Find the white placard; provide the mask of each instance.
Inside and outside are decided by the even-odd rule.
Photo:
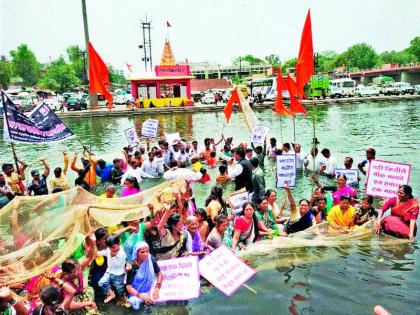
[[[259,125],[254,127],[251,137],[251,142],[253,143],[257,143],[264,144],[268,133],[269,132],[269,128],[265,126],[261,125]]]
[[[250,201],[249,198],[249,194],[247,190],[243,191],[234,192],[230,195],[228,196],[230,204],[231,204],[233,208],[233,212],[238,213],[241,211],[244,203]]]
[[[139,141],[135,127],[132,127],[125,130],[125,134],[129,145],[133,147],[137,146],[138,142],[139,143],[141,142]]]
[[[291,187],[295,186],[296,180],[296,154],[282,154],[280,155],[276,155],[276,187],[279,188],[287,186]]]
[[[172,134],[165,133],[165,137],[167,142],[168,142],[169,145],[173,144],[176,140],[180,140],[180,136],[179,132],[175,132],[177,133],[170,133]]]
[[[378,160],[370,160],[367,178],[366,195],[388,198],[395,197],[397,194],[399,186],[408,184],[410,175],[411,165],[409,164]]]
[[[149,119],[142,123],[142,130],[141,132],[142,136],[146,137],[147,138],[155,138],[157,137],[158,127],[159,121],[154,119]]]
[[[359,170],[357,169],[336,169],[334,170],[335,176],[336,178],[341,175],[345,175],[347,179],[347,184],[351,185],[352,184],[358,184],[359,180],[358,181],[359,174]]]
[[[205,257],[199,262],[199,266],[200,274],[205,278],[213,285],[228,296],[231,296],[237,289],[254,275],[257,272],[243,262],[225,246],[221,246]]]
[[[179,258],[159,261],[157,262],[163,275],[163,280],[162,285],[159,291],[159,297],[155,302],[178,301],[190,300],[199,297],[200,293],[200,280],[198,264],[198,256],[190,256]],[[153,287],[151,291],[152,293],[154,288]]]

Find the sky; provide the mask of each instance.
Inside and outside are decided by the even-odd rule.
[[[229,65],[235,57],[248,54],[261,58],[274,53],[283,61],[298,56],[300,38],[307,11],[311,9],[313,39],[315,52],[331,50],[341,53],[353,44],[367,42],[379,53],[388,50],[401,50],[409,46],[409,41],[420,34],[420,0],[288,0],[176,0],[86,0],[90,40],[104,61],[121,70],[126,70],[126,63],[133,65],[134,69],[142,69],[141,54],[138,46],[142,40],[140,29],[140,20],[150,19],[152,24],[152,56],[155,65],[160,59],[165,39],[168,35],[177,61],[208,62]],[[65,49],[71,45],[85,46],[81,0],[0,0],[0,54],[9,57],[9,52],[21,44],[27,44],[41,62],[48,62],[50,58],[54,59],[65,53]],[[167,30],[166,21],[173,26]]]

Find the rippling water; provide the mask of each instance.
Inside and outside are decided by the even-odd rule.
[[[383,245],[378,235],[347,247],[282,249],[267,256],[252,257],[251,263],[259,272],[247,283],[259,293],[253,293],[242,287],[229,299],[217,290],[211,289],[199,299],[186,303],[176,303],[146,309],[145,313],[168,314],[289,314],[372,314],[373,306],[380,303],[394,314],[420,314],[420,286],[419,249],[417,244]],[[316,135],[320,142],[320,149],[326,147],[330,149],[340,166],[345,156],[352,156],[356,164],[363,159],[366,147],[375,147],[378,158],[412,164],[410,184],[413,188],[415,197],[420,193],[420,164],[419,160],[420,138],[420,101],[402,102],[366,103],[324,107],[317,108]],[[196,139],[200,142],[210,136],[219,139],[222,132],[227,136],[233,135],[235,145],[242,141],[249,142],[250,134],[241,113],[233,114],[227,127],[222,113],[196,114],[157,115],[152,117],[161,121],[159,133],[180,131],[182,136],[188,140]],[[126,145],[124,130],[134,124],[140,132],[141,122],[151,117],[113,118],[93,118],[91,125],[87,116],[85,120],[69,119],[65,122],[99,155],[107,157],[111,160],[122,146]],[[80,145],[75,141],[67,141],[54,145],[42,145],[34,146],[16,145],[20,159],[31,163],[41,154],[46,156],[53,167],[62,164],[59,150],[80,151]],[[269,110],[256,111],[257,117],[270,128],[270,135],[287,142],[293,142],[293,124],[290,118],[276,116]],[[296,142],[301,143],[304,150],[309,151],[312,135],[311,118],[299,117],[296,121]],[[296,198],[308,197],[312,188],[309,174],[299,173],[297,186],[293,192]],[[211,185],[196,185],[195,191],[198,203],[202,206]],[[267,188],[274,187],[274,163],[267,162]],[[10,160],[11,154],[10,146],[3,143],[0,164]],[[122,313],[122,309],[110,307],[105,310],[107,314]],[[142,188],[153,186],[155,182],[145,181]],[[215,170],[210,170],[211,176],[216,174]]]

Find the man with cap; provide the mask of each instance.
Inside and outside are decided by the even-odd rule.
[[[41,161],[44,167],[44,172],[41,177],[39,172],[40,171],[36,169],[31,171],[32,181],[30,185],[28,187],[28,194],[37,196],[40,195],[48,195],[47,178],[48,177],[50,172],[50,168],[45,159],[42,155],[39,160]]]

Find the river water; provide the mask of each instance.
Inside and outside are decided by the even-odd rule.
[[[258,294],[241,287],[230,299],[215,289],[205,289],[206,293],[196,300],[185,303],[175,303],[147,308],[145,313],[168,314],[290,314],[372,314],[373,307],[379,303],[395,314],[420,314],[420,286],[417,281],[420,277],[420,253],[418,243],[412,244],[386,245],[381,244],[382,237],[372,236],[362,242],[356,242],[349,246],[281,249],[266,256],[254,257],[251,262],[257,273],[248,283]],[[318,148],[329,148],[341,167],[345,156],[352,156],[356,164],[364,158],[366,148],[375,147],[379,159],[412,164],[410,183],[415,196],[419,196],[420,186],[420,101],[379,102],[317,107],[316,136],[321,143]],[[122,118],[93,118],[91,124],[87,113],[86,119],[68,119],[64,122],[91,147],[94,153],[111,160],[119,155],[120,148],[126,145],[124,130],[135,125],[140,134],[141,122],[149,118],[160,119],[159,134],[179,131],[182,137],[189,141],[196,139],[200,144],[205,137],[213,137],[218,140],[222,132],[227,136],[234,136],[234,144],[249,142],[250,133],[241,112],[232,114],[230,123],[226,127],[224,115],[220,113],[204,113],[126,117]],[[39,155],[45,155],[53,168],[62,164],[61,150],[66,150],[70,153],[80,151],[80,144],[74,140],[68,140],[54,145],[39,145],[35,146],[17,145],[17,153],[21,159],[31,164],[31,168],[41,167],[35,161]],[[292,119],[274,115],[271,110],[255,110],[257,117],[270,128],[270,136],[275,136],[279,142],[293,142],[294,135]],[[301,144],[304,151],[309,152],[312,135],[312,123],[310,118],[300,117],[296,119],[296,142]],[[293,191],[295,199],[308,198],[312,187],[309,174],[300,173]],[[196,185],[195,192],[199,207],[203,206],[211,185]],[[269,160],[266,164],[267,173],[266,188],[274,188],[275,164]],[[11,160],[11,146],[1,142],[0,164]],[[104,311],[109,314],[128,312],[119,308],[107,307]],[[142,182],[142,189],[156,185],[154,181]],[[216,170],[210,170],[214,182]],[[104,185],[98,185],[98,193],[103,189]],[[363,178],[360,187],[365,187]],[[279,199],[284,195],[279,190]],[[326,184],[328,179],[320,178]]]

